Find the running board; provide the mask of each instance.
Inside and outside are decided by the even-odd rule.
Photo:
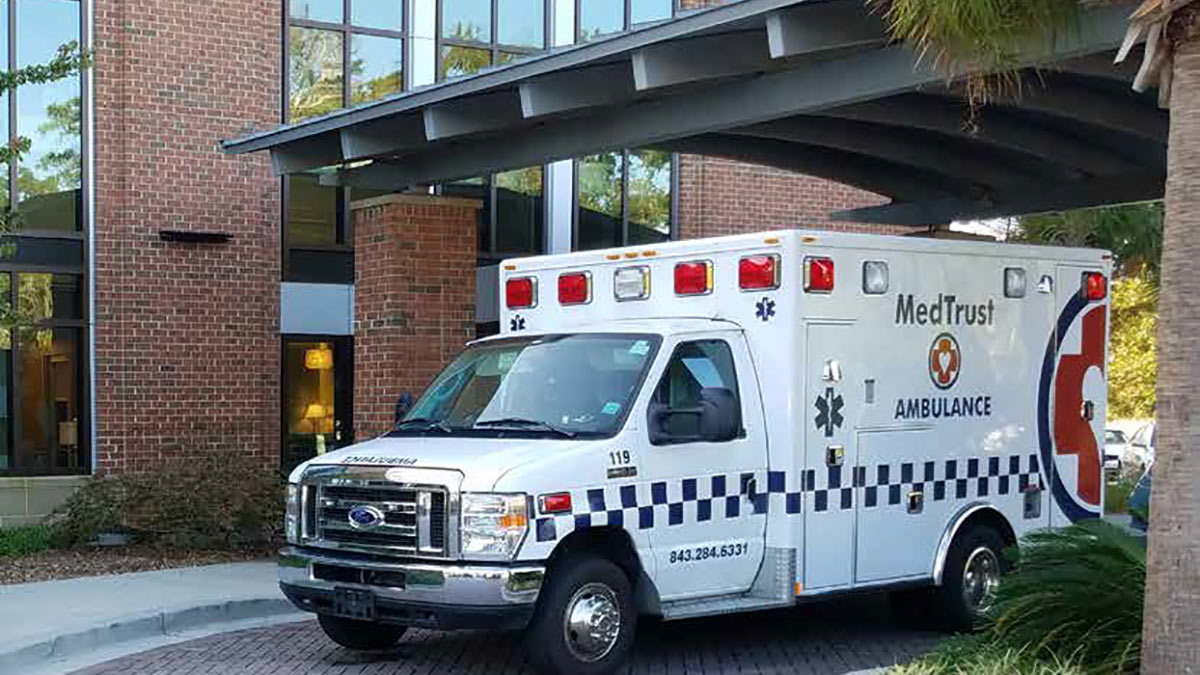
[[[758,575],[749,592],[745,593],[663,603],[661,607],[663,619],[668,621],[690,618],[789,607],[795,604],[794,586],[795,574],[795,549],[768,548]]]

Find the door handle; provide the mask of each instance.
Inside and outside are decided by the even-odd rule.
[[[756,479],[753,474],[743,474],[741,478],[741,493],[751,500],[755,499],[757,495],[757,486]]]
[[[843,465],[845,452],[844,446],[838,445],[834,445],[826,447],[826,464],[830,467],[838,467]]]
[[[1095,405],[1093,401],[1087,400],[1082,403],[1080,412],[1082,419],[1090,422],[1093,421],[1095,412]]]

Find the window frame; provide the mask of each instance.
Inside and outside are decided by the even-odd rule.
[[[444,16],[443,8],[444,0],[436,0],[435,75],[435,82],[445,81],[444,68],[444,47],[459,47],[489,51],[489,67],[497,66],[500,54],[512,55],[516,57],[540,54],[550,48],[553,28],[553,0],[543,0],[543,38],[541,47],[531,47],[506,44],[499,41],[499,4],[501,0],[490,0],[490,17],[489,42],[444,38],[443,24]]]
[[[506,259],[523,256],[537,255],[546,253],[547,239],[546,233],[550,215],[551,204],[547,194],[548,186],[548,173],[546,165],[537,165],[527,168],[537,168],[541,169],[542,229],[541,250],[533,253],[518,251],[503,251],[498,249],[498,217],[499,201],[497,197],[496,173],[484,175],[487,187],[487,209],[479,212],[487,218],[486,245],[477,247],[476,256],[478,266],[494,265]],[[444,184],[439,183],[435,187],[436,194],[444,195]]]
[[[622,28],[613,33],[600,35],[599,39],[629,31],[636,27],[649,26],[710,9],[712,7],[707,7],[692,9],[682,9],[682,0],[671,0],[671,16],[655,20],[636,23],[632,23],[632,11],[633,3],[637,0],[624,0],[624,18]],[[582,22],[582,5],[585,0],[573,0],[575,16],[574,21],[574,39],[577,44],[583,41]],[[723,0],[727,3],[737,0]]]
[[[671,152],[670,201],[667,241],[676,241],[679,237],[679,224],[680,154]],[[633,245],[629,237],[630,226],[629,213],[629,156],[637,150],[622,149],[621,182],[621,240],[617,247],[625,247]],[[577,158],[572,161],[572,204],[571,247],[572,251],[579,251],[580,233],[580,160]]]
[[[741,393],[741,385],[737,361],[737,353],[732,343],[726,337],[710,336],[684,339],[676,343],[665,363],[653,388],[649,390],[646,408],[646,435],[648,443],[654,447],[665,447],[698,443],[719,444],[732,443],[747,438],[747,431],[745,425],[746,412]],[[724,441],[710,441],[692,438],[680,438],[679,440],[655,441],[652,432],[652,425],[649,418],[658,391],[670,375],[670,369],[682,349],[686,346],[705,342],[721,343],[728,351],[734,384],[734,395],[738,410],[738,433],[734,438]]]

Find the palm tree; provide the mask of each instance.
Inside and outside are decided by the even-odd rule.
[[[1160,104],[1170,109],[1170,121],[1158,336],[1160,370],[1157,395],[1159,428],[1149,543],[1142,671],[1149,674],[1196,673],[1200,663],[1200,338],[1200,275],[1195,264],[1200,258],[1200,5],[1188,0],[1147,0],[1131,15],[1129,35],[1118,57],[1123,59],[1140,37],[1146,40],[1142,66],[1133,85],[1140,90],[1157,83]],[[1079,11],[1080,0],[1015,0],[1008,2],[972,0],[866,0],[884,13],[892,34],[929,56],[952,77],[964,77],[971,108],[985,103],[996,88],[1019,86],[1019,46],[1030,38],[1069,27]]]

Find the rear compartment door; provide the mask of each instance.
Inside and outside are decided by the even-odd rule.
[[[855,537],[854,468],[859,465],[854,427],[860,409],[857,388],[850,385],[859,376],[852,372],[850,347],[853,343],[853,323],[811,323],[806,327],[805,394],[804,402],[806,418],[804,436],[805,469],[803,475],[805,498],[804,587],[806,591],[847,586],[852,582]]]
[[[1103,299],[1089,299],[1085,291],[1085,274],[1108,273],[1099,266],[1058,265],[1056,273],[1056,306],[1055,339],[1048,350],[1040,382],[1038,403],[1040,455],[1052,500],[1051,525],[1058,526],[1101,515],[1104,497],[1103,456],[1107,393],[1107,355],[1109,312],[1107,291]]]

